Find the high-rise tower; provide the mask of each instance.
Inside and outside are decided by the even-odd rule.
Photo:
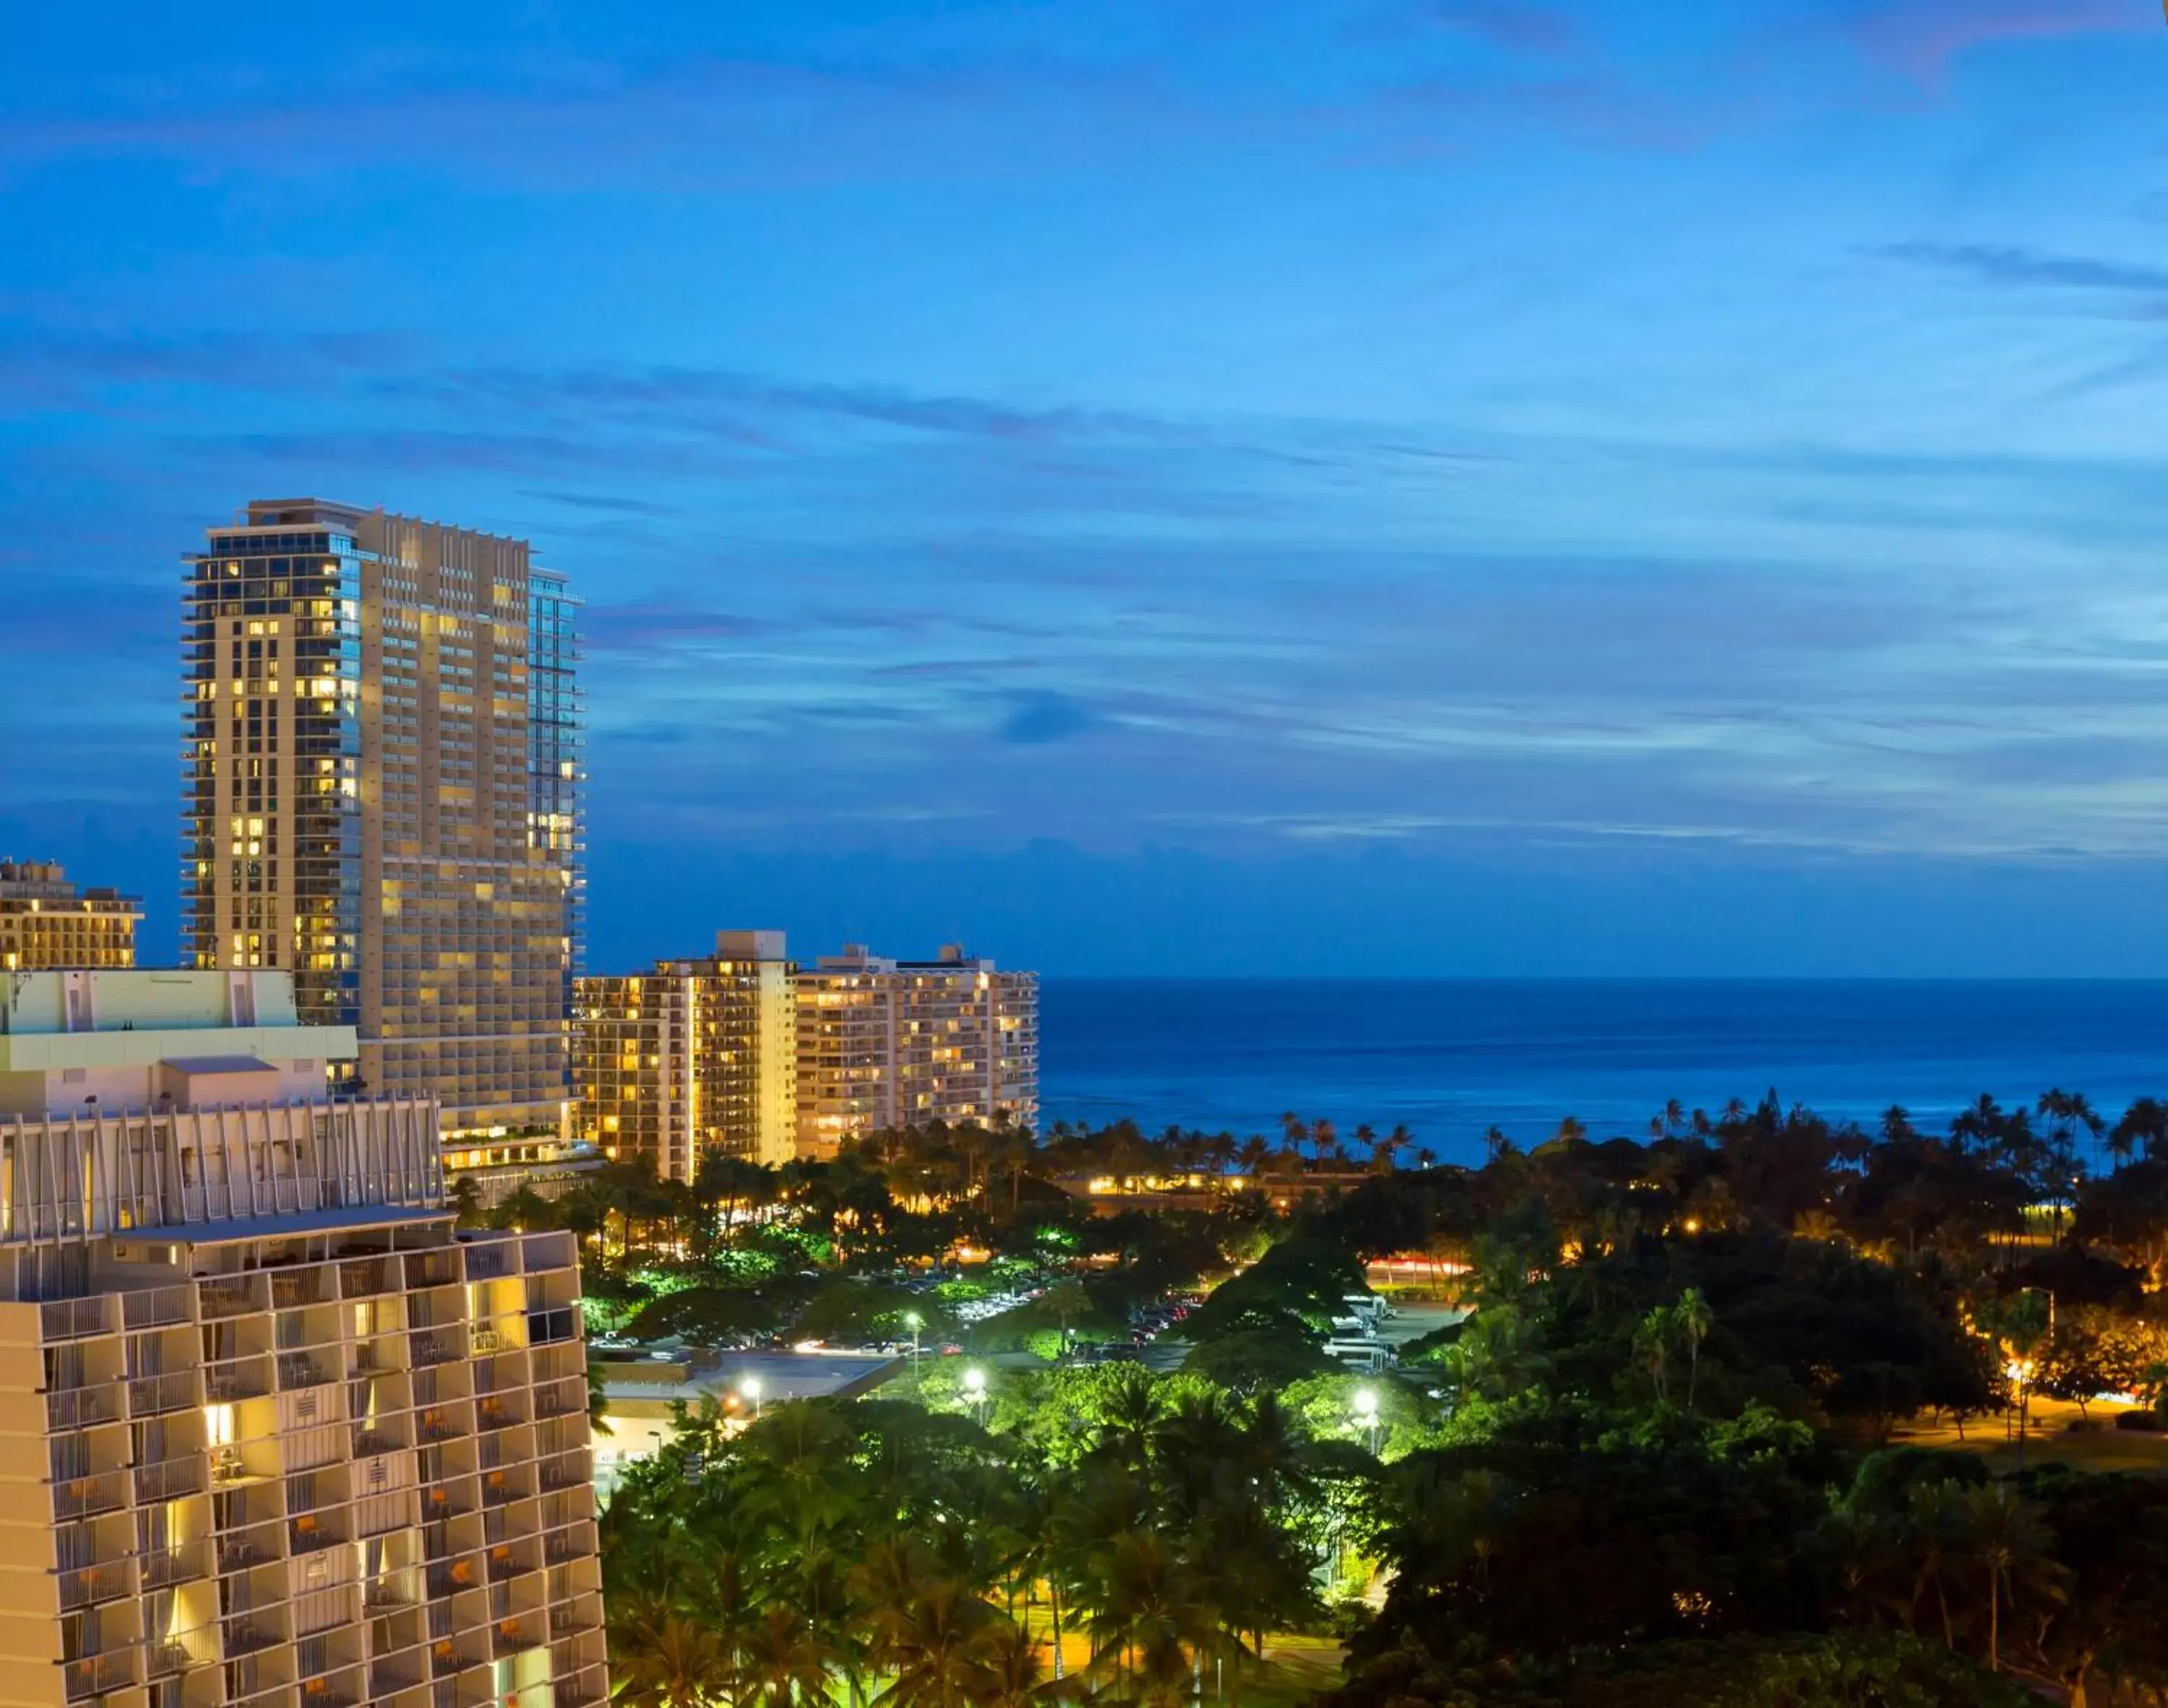
[[[197,968],[290,969],[305,1021],[359,1029],[360,1085],[371,1093],[433,1096],[470,1165],[541,1160],[555,1151],[567,1099],[566,1019],[579,944],[579,728],[574,603],[561,577],[532,565],[526,542],[313,499],[256,501],[186,561],[183,648],[185,708],[183,920],[189,958]]]

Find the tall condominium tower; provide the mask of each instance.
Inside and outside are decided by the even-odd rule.
[[[85,968],[125,968],[134,966],[136,932],[141,916],[139,900],[111,888],[82,888],[67,880],[61,866],[50,862],[0,860],[0,969]]]
[[[651,1160],[662,1178],[690,1181],[704,1156],[727,1154],[778,1164],[796,1156],[794,1007],[783,932],[771,931],[720,931],[713,957],[658,962],[652,972],[629,976],[584,976],[576,981],[573,1035],[576,1133],[617,1159]]]
[[[444,1191],[436,1109],[425,1095],[323,1099],[324,1064],[356,1048],[351,1028],[296,1025],[290,973],[17,973],[0,989],[0,1433],[8,1444],[0,1514],[0,1700],[55,1708],[92,1700],[150,1708],[323,1708],[368,1702],[398,1708],[598,1708],[608,1697],[576,1242],[566,1233],[455,1237]]]
[[[197,968],[290,970],[306,1021],[359,1029],[359,1085],[370,1092],[433,1097],[463,1162],[495,1164],[541,1160],[555,1149],[567,1101],[566,1017],[578,946],[580,737],[572,600],[561,577],[531,565],[525,542],[312,499],[255,501],[187,560],[184,602],[184,932]]]
[[[1034,1125],[1038,1117],[1037,974],[1001,971],[991,959],[967,957],[959,945],[946,946],[934,962],[901,962],[871,955],[863,945],[847,945],[843,952],[795,973],[799,1149],[802,1154],[831,1155],[843,1141],[875,1131],[933,1122]]]

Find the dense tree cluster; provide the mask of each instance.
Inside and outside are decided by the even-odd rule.
[[[564,1201],[504,1206],[499,1217],[559,1221],[587,1234],[599,1308],[636,1333],[884,1338],[906,1322],[986,1355],[1126,1335],[1131,1308],[1175,1288],[1202,1292],[1179,1374],[1115,1366],[995,1367],[983,1392],[959,1387],[963,1359],[935,1359],[874,1400],[774,1407],[749,1430],[695,1416],[672,1449],[627,1472],[605,1525],[616,1668],[641,1704],[933,1704],[1234,1700],[1272,1684],[1258,1658],[1276,1631],[1340,1632],[1349,1659],[1333,1708],[2017,1704],[2045,1691],[2083,1707],[2168,1701],[2168,1485],[2152,1477],[2080,1475],[2025,1440],[2035,1397],[2160,1396],[2168,1379],[2161,1266],[2168,1240],[2168,1117],[2143,1103],[2112,1124],[2059,1090],[2015,1111],[1984,1098],[1935,1135],[1894,1109],[1870,1132],[1778,1103],[1660,1112],[1645,1138],[1593,1140],[1574,1122],[1532,1151],[1496,1141],[1481,1168],[1426,1166],[1400,1134],[1352,1153],[1331,1129],[1291,1121],[1275,1143],[1114,1127],[1049,1137],[948,1130],[883,1134],[833,1160],[771,1170],[719,1159],[681,1187],[614,1167]],[[1385,1377],[1348,1376],[1321,1349],[1374,1259],[1386,1257],[1463,1308]],[[1979,1454],[1892,1445],[1900,1428],[1935,1419],[2032,1453],[1996,1476]],[[1027,1301],[967,1328],[970,1302],[998,1285]],[[1089,1177],[1142,1188],[1095,1201],[1069,1189]],[[961,1246],[987,1260],[967,1275],[946,1265]]]

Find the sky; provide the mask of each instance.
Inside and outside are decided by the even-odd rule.
[[[0,0],[0,846],[145,895],[148,956],[173,954],[178,910],[178,559],[251,497],[311,494],[524,536],[586,598],[590,966],[703,951],[718,926],[782,926],[805,956],[853,937],[908,956],[948,940],[1048,973],[2145,976],[2168,962],[2168,32],[2156,0],[839,0],[778,4],[42,5]]]

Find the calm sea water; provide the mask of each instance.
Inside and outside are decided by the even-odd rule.
[[[1563,1115],[1579,1117],[1597,1137],[1645,1137],[1649,1118],[1671,1096],[1714,1112],[1734,1095],[1752,1103],[1773,1086],[1783,1099],[1869,1124],[1893,1101],[1937,1124],[1985,1090],[2012,1105],[2054,1085],[2085,1092],[2111,1117],[2138,1094],[2168,1095],[2168,982],[1107,981],[1047,979],[1042,989],[1042,1117],[1105,1122],[1127,1114],[1151,1132],[1172,1124],[1276,1134],[1282,1111],[1384,1130],[1400,1122],[1447,1161],[1480,1159],[1483,1131],[1494,1122],[1523,1145],[1549,1137]]]

